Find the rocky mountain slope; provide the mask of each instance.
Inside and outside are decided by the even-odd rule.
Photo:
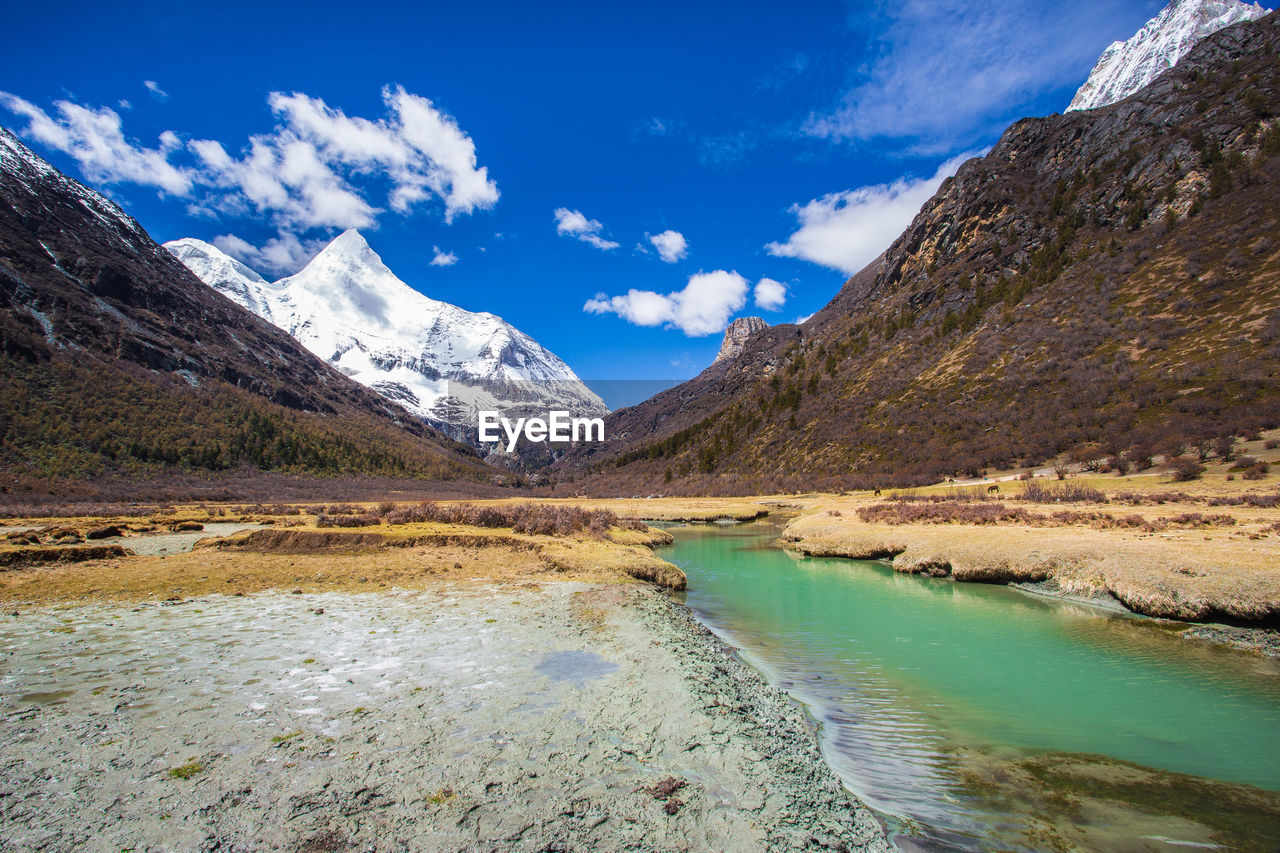
[[[0,402],[0,467],[6,476],[51,479],[176,471],[213,472],[244,468],[303,473],[487,478],[492,472],[472,454],[405,411],[338,372],[301,347],[295,340],[204,285],[114,204],[57,171],[0,128]]]
[[[273,283],[206,242],[188,238],[170,242],[164,246],[207,284],[285,331],[343,373],[465,441],[476,442],[476,412],[497,409],[513,417],[559,409],[594,418],[608,412],[602,400],[587,388],[566,364],[527,335],[493,314],[471,312],[418,293],[393,274],[356,230],[339,235],[298,273]]]
[[[1022,120],[1011,127],[987,156],[964,163],[881,258],[848,281],[830,304],[800,327],[781,324],[751,336],[739,356],[713,364],[697,378],[607,419],[608,445],[580,449],[560,466],[561,490],[606,493],[732,493],[917,482],[1035,463],[1072,450],[1087,458],[1119,454],[1141,461],[1156,447],[1177,451],[1206,436],[1280,424],[1280,18],[1272,14],[1208,36],[1174,69],[1128,100],[1096,110]]]
[[[1148,85],[1160,75],[1177,64],[1200,40],[1230,25],[1262,17],[1268,11],[1256,3],[1249,4],[1235,0],[1173,0],[1128,41],[1114,43],[1106,49],[1068,107],[1068,111],[1092,109],[1120,101]]]

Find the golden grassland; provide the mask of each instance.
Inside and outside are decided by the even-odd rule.
[[[314,516],[260,517],[256,520],[274,522],[271,526],[198,542],[193,550],[166,556],[132,555],[95,559],[100,547],[69,545],[62,548],[69,561],[32,564],[13,559],[8,570],[0,570],[0,600],[7,603],[186,598],[214,594],[244,594],[270,589],[317,591],[376,591],[390,587],[418,589],[449,583],[485,582],[510,583],[566,580],[625,583],[643,580],[674,588],[684,588],[684,573],[654,555],[651,547],[671,541],[664,531],[611,529],[604,538],[519,534],[509,530],[434,523],[420,523],[351,530],[316,527]],[[226,518],[187,506],[166,520],[167,526]],[[57,519],[62,529],[103,524],[104,519]],[[21,555],[24,546],[0,547],[0,555]],[[73,562],[75,552],[83,552],[88,559]]]
[[[783,534],[784,543],[810,555],[891,560],[895,570],[984,582],[1043,582],[1062,595],[1110,596],[1137,613],[1190,620],[1274,621],[1280,614],[1280,506],[1212,505],[1223,500],[1280,495],[1280,476],[1272,472],[1260,480],[1242,480],[1227,463],[1218,463],[1197,480],[1178,484],[1160,469],[1127,476],[1074,474],[1064,484],[1097,488],[1106,494],[1105,502],[1063,504],[1023,501],[1024,481],[993,478],[980,484],[945,484],[880,496],[870,492],[718,498],[538,499],[537,503],[613,511],[619,518],[658,521],[749,520],[768,513],[793,515]],[[193,552],[168,556],[95,556],[86,545],[57,546],[83,549],[87,561],[23,565],[21,543],[0,546],[0,601],[37,601],[106,598],[185,597],[215,593],[245,593],[270,588],[371,590],[473,581],[642,580],[682,589],[684,575],[650,550],[670,538],[663,531],[613,528],[604,536],[517,534],[513,530],[431,522],[380,524],[352,529],[318,526],[323,504],[263,507],[205,504],[176,506],[148,518],[58,518],[10,520],[8,526],[81,531],[118,524],[126,538],[107,540],[128,547],[129,537],[222,520],[261,524],[263,528],[200,544]],[[899,523],[875,518],[874,509],[910,504],[894,500],[903,496],[960,497],[960,506],[983,504],[1021,516],[992,523],[972,523],[962,512],[939,523]],[[1257,441],[1240,446],[1239,453],[1280,464],[1280,451]],[[984,497],[988,482],[1002,489],[991,501],[973,501],[975,489]],[[512,506],[528,499],[511,498],[470,503]],[[1063,484],[1050,475],[1035,481],[1052,489]],[[376,504],[359,504],[353,511],[372,512]]]
[[[1028,517],[993,523],[967,523],[964,498],[973,496],[973,484],[940,485],[881,496],[864,493],[807,500],[805,510],[787,525],[783,540],[808,555],[891,560],[895,570],[981,582],[1043,582],[1060,593],[1085,597],[1112,596],[1132,611],[1147,615],[1196,621],[1229,620],[1269,623],[1280,617],[1280,506],[1224,505],[1221,501],[1254,498],[1263,505],[1276,496],[1280,480],[1274,473],[1260,480],[1243,480],[1225,463],[1210,465],[1201,480],[1173,483],[1167,473],[1071,476],[1061,484],[1051,477],[1037,481],[1051,489],[1068,485],[1102,490],[1107,502],[1065,504],[1020,500],[1027,484],[1016,480],[999,481],[998,506]],[[895,497],[958,497],[954,521],[894,523],[875,511],[896,503]],[[1274,463],[1280,451],[1265,449],[1260,441],[1242,448],[1246,454]]]
[[[1190,529],[1152,533],[1067,526],[1049,528],[1012,525],[915,524],[911,525],[870,524],[843,515],[835,518],[818,513],[795,520],[783,537],[804,553],[815,556],[841,556],[859,559],[891,559],[896,571],[948,576],[960,581],[995,582],[1053,582],[1062,593],[1084,596],[1110,594],[1135,613],[1195,621],[1225,618],[1254,621],[1267,620],[1280,614],[1280,537],[1257,539]]]

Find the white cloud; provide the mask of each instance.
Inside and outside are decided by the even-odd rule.
[[[785,303],[787,290],[784,284],[768,277],[764,277],[759,280],[754,289],[754,301],[756,306],[764,310],[773,311],[781,309]]]
[[[597,220],[589,219],[579,211],[561,207],[554,212],[557,233],[563,236],[569,236],[592,245],[601,250],[610,250],[618,247],[618,243],[599,236],[603,229],[602,223]]]
[[[811,313],[809,314],[800,316],[795,319],[794,324],[797,325],[802,325],[815,315]]]
[[[1129,36],[1148,12],[1122,0],[1077,0],[1071,3],[995,3],[972,0],[903,0],[879,7],[890,19],[881,31],[865,33],[874,42],[873,58],[855,70],[855,80],[832,109],[812,115],[804,129],[810,135],[840,140],[902,139],[914,142],[917,151],[941,153],[999,132],[1010,120],[1029,113],[1035,98],[1056,87],[1080,84],[1103,48],[1114,38]],[[858,20],[880,28],[883,18],[873,12]]]
[[[372,225],[381,211],[370,204],[323,158],[315,147],[300,139],[254,137],[247,152],[240,158],[233,157],[215,140],[194,140],[189,146],[204,167],[203,177],[228,194],[213,202],[214,206],[230,213],[250,212],[265,215],[282,228],[304,231],[313,228],[366,228]]]
[[[452,117],[436,108],[430,100],[390,86],[382,92],[388,116],[375,120],[351,116],[305,94],[273,93],[267,98],[276,119],[271,132],[252,136],[240,151],[229,151],[220,140],[196,139],[184,145],[175,132],[164,131],[157,148],[147,149],[124,137],[120,115],[109,108],[96,109],[58,100],[55,116],[16,96],[0,92],[0,106],[28,120],[23,135],[75,157],[88,180],[104,183],[134,183],[189,198],[192,213],[255,217],[279,228],[282,236],[255,250],[278,265],[308,243],[302,237],[311,229],[372,228],[383,211],[378,195],[385,192],[385,205],[402,214],[428,199],[439,198],[445,220],[495,205],[500,195],[486,168],[477,165],[475,145]],[[165,94],[152,80],[146,87],[157,97]],[[185,155],[191,165],[174,163]]]
[[[451,252],[444,252],[437,246],[433,246],[434,256],[430,262],[430,266],[439,266],[444,267],[454,265],[458,260],[458,256]]]
[[[30,102],[6,92],[0,92],[0,106],[27,119],[28,123],[22,134],[48,147],[76,158],[86,178],[103,183],[131,183],[154,187],[172,195],[187,196],[193,188],[193,172],[175,166],[168,160],[180,143],[172,132],[161,133],[159,148],[146,149],[125,139],[120,114],[106,107],[95,110],[63,100],[55,102],[57,117],[52,116]]]
[[[354,184],[355,179],[382,174],[392,181],[387,203],[397,212],[407,212],[416,204],[433,196],[442,199],[446,222],[458,214],[493,207],[500,195],[485,166],[478,168],[474,144],[452,117],[437,110],[428,99],[389,86],[382,94],[391,116],[376,121],[348,115],[304,94],[271,93],[268,100],[278,120],[272,133],[252,137],[248,148],[240,158],[230,156],[218,141],[196,140],[189,145],[216,183],[258,211],[271,213],[279,224],[289,227],[361,228],[370,226],[380,212]]]
[[[212,240],[214,245],[257,271],[286,274],[295,272],[312,259],[330,241],[322,239],[301,240],[293,233],[283,232],[258,247],[233,234],[219,235]]]
[[[672,122],[658,117],[652,117],[638,123],[637,128],[638,132],[653,136],[665,136],[672,132],[673,128]]]
[[[157,100],[164,101],[169,98],[169,94],[162,89],[154,80],[144,80],[144,86]]]
[[[686,257],[688,252],[688,246],[686,238],[679,232],[672,230],[667,230],[659,234],[646,236],[650,243],[654,246],[662,260],[667,263],[674,263]]]
[[[785,243],[770,243],[765,247],[772,255],[804,259],[852,275],[870,263],[896,239],[946,178],[954,174],[962,162],[982,152],[969,152],[945,161],[930,178],[901,178],[893,182],[833,193],[792,207],[800,226]]]
[[[595,314],[613,313],[634,324],[648,327],[664,325],[680,329],[686,336],[699,337],[723,331],[730,317],[745,305],[748,282],[736,272],[718,270],[708,273],[699,273],[691,276],[683,290],[666,294],[630,289],[627,294],[609,297],[601,293],[584,305],[584,311]]]

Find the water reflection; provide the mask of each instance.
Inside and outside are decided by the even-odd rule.
[[[686,601],[707,623],[741,649],[745,657],[807,705],[822,726],[824,749],[832,766],[870,805],[926,825],[933,840],[965,847],[1000,835],[1002,848],[1042,849],[1055,843],[1084,844],[1080,837],[1031,840],[1026,831],[1049,832],[1031,800],[992,794],[1007,779],[1038,778],[1019,763],[1046,752],[1107,757],[1156,768],[1280,791],[1280,666],[1253,656],[1181,639],[1165,624],[1108,613],[1097,608],[1036,598],[1011,589],[900,575],[877,563],[800,556],[770,546],[778,527],[758,524],[723,530],[682,528],[665,556],[680,565],[691,579]],[[1179,830],[1188,842],[1213,833],[1201,826]],[[1147,839],[1136,849],[1159,849],[1172,842]],[[1112,844],[1099,836],[1088,844]]]

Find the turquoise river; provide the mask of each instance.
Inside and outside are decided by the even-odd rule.
[[[899,575],[882,563],[802,556],[776,546],[779,524],[760,522],[732,527],[694,526],[673,529],[676,544],[660,552],[689,575],[685,601],[702,620],[772,680],[804,704],[819,725],[825,757],[853,792],[882,814],[904,849],[1062,850],[1280,849],[1280,698],[1280,662],[1177,635],[1182,627],[1033,595],[1016,589]]]

